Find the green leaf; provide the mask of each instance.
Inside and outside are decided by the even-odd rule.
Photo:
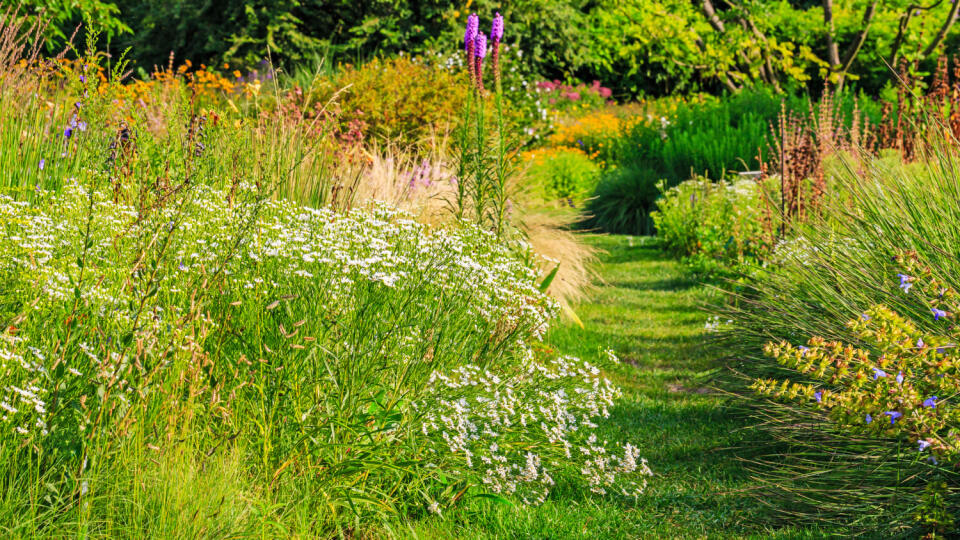
[[[546,292],[549,287],[556,276],[558,272],[559,268],[559,262],[553,269],[546,277],[543,281],[539,286],[539,290],[542,292]]]

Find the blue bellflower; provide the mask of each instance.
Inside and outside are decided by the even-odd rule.
[[[906,293],[908,293],[913,284],[910,281],[911,277],[904,274],[896,274],[900,281],[899,287]]]

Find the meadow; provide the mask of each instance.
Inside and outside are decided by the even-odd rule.
[[[960,150],[960,62],[947,57],[959,3],[910,11],[838,5],[841,32],[819,37],[831,10],[766,3],[698,8],[670,1],[457,3],[417,6],[399,0],[355,11],[342,2],[247,2],[215,13],[193,0],[151,11],[143,2],[83,0],[73,9],[34,0],[0,11],[0,529],[5,538],[167,538],[949,538],[960,530],[958,363]],[[942,17],[941,33],[923,32]],[[204,41],[192,25],[208,24]]]

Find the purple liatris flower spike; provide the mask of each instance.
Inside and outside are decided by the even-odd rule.
[[[931,396],[931,397],[924,400],[922,405],[925,407],[930,408],[936,408],[936,401],[938,400],[938,396]]]
[[[819,391],[819,390],[814,393],[814,397],[817,403],[821,403],[822,401],[822,391]]]
[[[886,377],[887,375],[884,371],[878,368],[874,367],[873,370],[874,376],[874,380],[876,380],[881,377]]]
[[[475,58],[473,59],[474,65],[473,69],[475,78],[476,90],[482,95],[484,91],[483,80],[483,60],[486,55],[487,41],[486,36],[479,32],[474,39],[473,49]]]
[[[945,318],[947,315],[945,311],[935,308],[931,308],[932,312],[936,321],[940,320],[941,318]]]
[[[479,31],[479,16],[476,14],[470,14],[468,18],[464,36],[464,45],[465,49],[468,53],[471,52],[471,48],[474,44],[474,41]]]
[[[919,440],[918,442],[919,446],[919,450],[918,451],[922,452],[930,446],[931,446],[931,443],[925,440]]]
[[[501,14],[497,12],[494,17],[492,23],[490,35],[491,40],[498,42],[502,40],[504,28],[504,20]]]
[[[870,424],[873,420],[873,418],[868,412],[865,417],[865,420],[866,424]]]
[[[895,411],[888,411],[884,413],[884,414],[890,417],[891,423],[891,425],[894,425],[896,420],[902,416],[903,415],[899,412]]]
[[[492,42],[492,48],[491,59],[494,79],[497,92],[500,93],[501,89],[501,73],[499,61],[499,53],[500,43],[503,36],[504,22],[502,15],[497,12],[494,17],[491,28],[490,39]]]
[[[474,42],[474,52],[475,56],[482,59],[486,56],[487,48],[487,39],[485,35],[479,32],[475,37]]]
[[[898,384],[902,384],[904,380],[904,377],[902,371],[899,371],[895,379]]]

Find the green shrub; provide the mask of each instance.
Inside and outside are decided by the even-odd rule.
[[[630,127],[612,144],[605,140],[603,149],[591,147],[587,151],[601,151],[600,157],[611,170],[599,184],[590,208],[589,225],[606,231],[649,235],[653,230],[648,216],[660,191],[656,187],[662,179],[669,188],[692,176],[703,175],[712,178],[722,178],[732,171],[757,170],[775,146],[771,130],[782,110],[808,111],[811,106],[808,99],[801,97],[782,98],[762,89],[714,100],[672,101],[667,114],[625,124]],[[876,105],[868,100],[858,100],[851,93],[834,96],[833,103],[846,123],[851,121],[853,108],[857,107],[861,114],[874,122],[879,116]]]
[[[584,211],[584,217],[580,224],[582,228],[599,230],[605,232],[622,234],[643,235],[652,234],[654,229],[650,216],[658,191],[656,181],[647,175],[638,174],[634,171],[623,169],[615,169],[602,177]]]
[[[407,144],[419,142],[434,133],[443,134],[453,127],[462,107],[469,85],[462,72],[444,69],[422,58],[399,57],[391,59],[374,59],[359,66],[346,66],[333,79],[334,89],[344,89],[337,99],[344,121],[360,120],[367,124],[372,135],[381,139],[396,140]]]
[[[578,207],[594,190],[600,175],[600,168],[583,152],[574,148],[559,147],[534,151],[527,153],[530,163],[526,177],[528,183],[543,191],[545,199],[554,201],[561,200]]]
[[[745,262],[758,263],[770,251],[776,232],[775,224],[764,222],[764,208],[775,204],[772,190],[752,179],[723,180],[714,182],[706,178],[695,178],[668,189],[663,181],[660,185],[662,195],[657,201],[657,210],[651,213],[661,245],[670,252],[685,259],[700,270],[710,273],[736,272]]]

